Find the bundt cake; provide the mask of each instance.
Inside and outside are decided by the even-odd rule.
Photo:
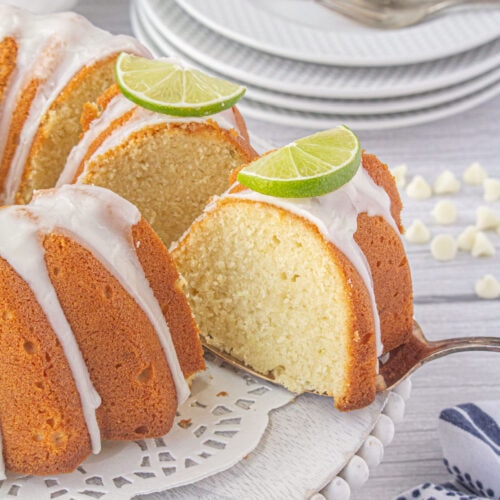
[[[186,380],[205,367],[198,331],[170,254],[134,206],[110,191],[99,187],[69,185],[61,188],[37,191],[29,205],[13,205],[0,208],[0,278],[2,285],[0,296],[0,431],[5,467],[14,472],[29,474],[48,474],[66,472],[75,469],[91,451],[99,452],[101,439],[125,440],[164,435],[171,427],[178,405],[186,399],[189,389]]]
[[[154,112],[136,105],[122,95],[117,86],[113,86],[95,103],[86,105],[82,120],[85,130],[83,137],[71,152],[57,185],[73,182],[98,185],[111,189],[135,204],[167,246],[182,235],[190,224],[202,211],[210,196],[222,193],[228,186],[228,177],[231,171],[254,158],[256,154],[250,146],[244,122],[236,107],[206,118],[188,117],[175,117]]]
[[[373,155],[363,154],[362,163],[354,177],[339,189],[321,197],[298,199],[283,199],[260,194],[245,188],[236,182],[221,196],[215,197],[179,241],[171,247],[173,258],[186,281],[187,295],[198,323],[204,342],[230,354],[262,373],[267,373],[294,392],[313,391],[332,395],[337,408],[344,410],[359,408],[370,403],[375,398],[377,378],[377,357],[404,342],[411,331],[413,319],[411,275],[399,233],[402,229],[400,219],[401,203],[394,181],[387,168]]]
[[[130,37],[113,35],[95,27],[82,17],[74,13],[62,13],[46,15],[35,15],[8,5],[0,5],[0,204],[28,202],[34,189],[53,187],[64,165],[67,156],[81,134],[80,117],[84,103],[95,99],[113,83],[113,73],[114,61],[120,52],[125,51],[145,56],[149,53],[139,42]]]

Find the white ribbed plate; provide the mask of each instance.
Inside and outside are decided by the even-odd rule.
[[[476,49],[438,61],[412,65],[388,67],[354,68],[320,65],[290,60],[263,53],[224,38],[195,21],[172,0],[141,0],[139,12],[140,17],[148,22],[148,32],[155,32],[172,45],[194,60],[228,78],[277,92],[317,98],[342,99],[363,99],[390,98],[431,91],[459,83],[478,76],[496,68],[500,65],[500,38]]]
[[[310,62],[351,66],[375,66],[409,64],[437,59],[475,48],[500,36],[500,9],[477,7],[448,10],[445,14],[413,27],[397,30],[378,30],[363,26],[325,8],[313,1],[293,0],[176,0],[192,17],[212,30],[230,39],[259,50],[283,57]]]
[[[460,84],[429,92],[396,98],[365,100],[339,99],[321,99],[275,92],[247,84],[246,97],[261,104],[275,106],[289,110],[311,113],[357,115],[404,113],[440,105],[471,95],[495,83],[500,81],[500,66],[494,69]],[[206,72],[224,78],[222,75],[195,61],[171,44],[153,29],[150,22],[132,5],[131,14],[133,30],[137,37],[158,57],[167,55],[180,57],[183,61]],[[244,85],[240,80],[235,82]]]
[[[378,130],[416,125],[442,119],[465,111],[491,99],[500,93],[500,82],[498,81],[471,95],[442,105],[406,113],[371,115],[356,115],[334,114],[308,113],[296,111],[264,104],[248,99],[244,99],[238,103],[238,107],[244,116],[281,125],[315,129],[324,129],[333,127],[339,124],[345,124],[356,130]]]
[[[247,93],[237,106],[243,111],[245,116],[283,125],[310,128],[329,128],[343,122],[358,130],[384,129],[403,126],[408,126],[432,121],[464,111],[492,97],[500,92],[500,67],[462,84],[432,92],[393,99],[361,100],[337,100],[315,99],[272,92],[247,85]],[[131,20],[134,33],[157,56],[169,54],[181,57],[184,61],[210,73],[210,70],[192,59],[162,38],[157,32],[147,29],[149,22],[132,3]]]

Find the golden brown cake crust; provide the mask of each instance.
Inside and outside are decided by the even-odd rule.
[[[352,322],[350,326],[351,336],[348,351],[348,359],[345,378],[346,384],[345,394],[334,398],[335,407],[343,411],[347,411],[365,407],[373,401],[376,393],[376,344],[373,318],[369,296],[363,281],[356,270],[352,266],[339,251],[339,258],[346,274],[346,283],[350,288]]]
[[[180,278],[170,254],[155,233],[143,222],[133,227],[133,237],[138,257],[144,270],[146,276],[167,320],[180,364],[186,379],[190,378],[196,373],[205,369],[205,362],[199,336],[199,331],[186,298],[180,286]]]
[[[2,105],[3,94],[8,84],[10,77],[16,66],[17,54],[18,47],[14,38],[10,37],[6,37],[0,41],[0,110]]]
[[[65,234],[50,233],[42,238],[47,272],[85,360],[93,384],[103,401],[96,413],[102,439],[135,439],[163,436],[171,428],[177,408],[176,390],[164,352],[155,330],[142,310],[120,284],[91,253]],[[3,376],[0,386],[0,428],[3,438],[3,451],[7,469],[16,472],[34,474],[50,474],[73,471],[90,453],[90,440],[82,412],[80,398],[62,348],[30,288],[4,260],[0,258],[0,279],[4,293],[0,294],[0,371],[13,377]],[[146,221],[142,219],[132,228],[131,243],[137,250],[138,258],[166,317],[184,374],[188,377],[205,368],[198,331],[186,299],[178,285],[178,275],[170,255]]]
[[[362,164],[377,185],[381,186],[387,193],[391,201],[391,213],[400,231],[403,232],[400,215],[403,207],[400,196],[393,177],[387,165],[380,161],[376,155],[370,154],[363,152],[362,159]]]
[[[358,218],[358,228],[355,234],[355,240],[364,252],[370,266],[374,285],[374,289],[380,320],[384,353],[405,342],[411,333],[413,322],[413,299],[411,275],[409,265],[401,238],[388,223],[380,216],[370,217],[366,214],[360,214]],[[363,154],[363,165],[378,186],[383,187],[391,199],[391,212],[400,230],[402,230],[400,216],[402,205],[394,180],[387,167],[374,155]]]
[[[6,37],[0,41],[0,114],[1,116],[4,93],[9,84],[10,77],[16,67],[17,54],[18,48],[17,44],[14,38],[10,37]],[[0,156],[0,206],[3,202],[2,197],[3,188],[10,164]]]
[[[0,258],[0,279],[2,290],[15,292],[0,294],[0,370],[3,378],[0,387],[0,427],[3,443],[3,454],[7,469],[14,472],[34,474],[48,474],[71,471],[81,463],[91,451],[87,428],[81,412],[80,399],[63,351],[30,288],[17,274],[4,259]]]
[[[88,130],[92,121],[99,117],[100,115],[114,97],[120,93],[119,87],[115,84],[109,87],[97,98],[95,102],[89,102],[84,105],[81,118],[82,129],[84,132]]]
[[[366,214],[361,214],[358,218],[358,228],[355,234],[355,240],[363,251],[370,265],[380,322],[384,352],[390,351],[406,341],[411,332],[413,323],[413,306],[412,285],[409,265],[401,239],[394,231],[392,227],[381,217],[370,217]]]
[[[232,109],[233,114],[238,130],[240,134],[245,140],[249,145],[251,143],[248,131],[246,125],[246,123],[243,118],[239,110],[236,106],[233,106]],[[252,150],[254,155],[256,155],[255,151]]]
[[[20,134],[23,126],[29,115],[31,104],[36,94],[40,81],[36,79],[32,79],[29,83],[23,90],[12,117],[6,140],[6,144],[3,156],[0,162],[0,186],[2,190],[10,168],[10,166],[16,152]],[[3,202],[1,198],[1,191],[0,194],[0,204]]]
[[[139,439],[144,437],[164,435],[170,428],[177,408],[176,390],[162,348],[155,331],[144,312],[119,283],[90,252],[68,237],[52,234],[45,238],[44,245],[48,271],[62,307],[80,348],[92,381],[102,400],[102,404],[96,412],[102,439]]]

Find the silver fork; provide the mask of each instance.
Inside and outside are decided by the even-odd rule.
[[[500,0],[426,0],[422,1],[416,0],[316,0],[316,2],[325,7],[340,14],[366,25],[377,28],[388,29],[395,29],[405,27],[416,24],[431,16],[451,7],[466,4],[500,4]]]
[[[389,390],[401,382],[426,362],[454,353],[469,351],[483,351],[500,352],[500,337],[474,337],[454,338],[437,341],[428,341],[425,337],[422,330],[418,324],[414,322],[412,334],[406,343],[391,351],[382,358],[387,358],[385,362],[381,362],[377,382],[377,391]],[[206,343],[202,338],[203,347],[232,366],[264,380],[276,383],[272,375],[258,372],[232,356]]]

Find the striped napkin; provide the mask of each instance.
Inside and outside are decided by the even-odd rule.
[[[491,499],[500,500],[500,401],[485,401],[473,403],[467,403],[444,409],[440,414],[438,426],[444,459],[444,463],[450,475],[450,481],[442,484],[425,483],[409,490],[397,496],[396,500],[460,500]]]

